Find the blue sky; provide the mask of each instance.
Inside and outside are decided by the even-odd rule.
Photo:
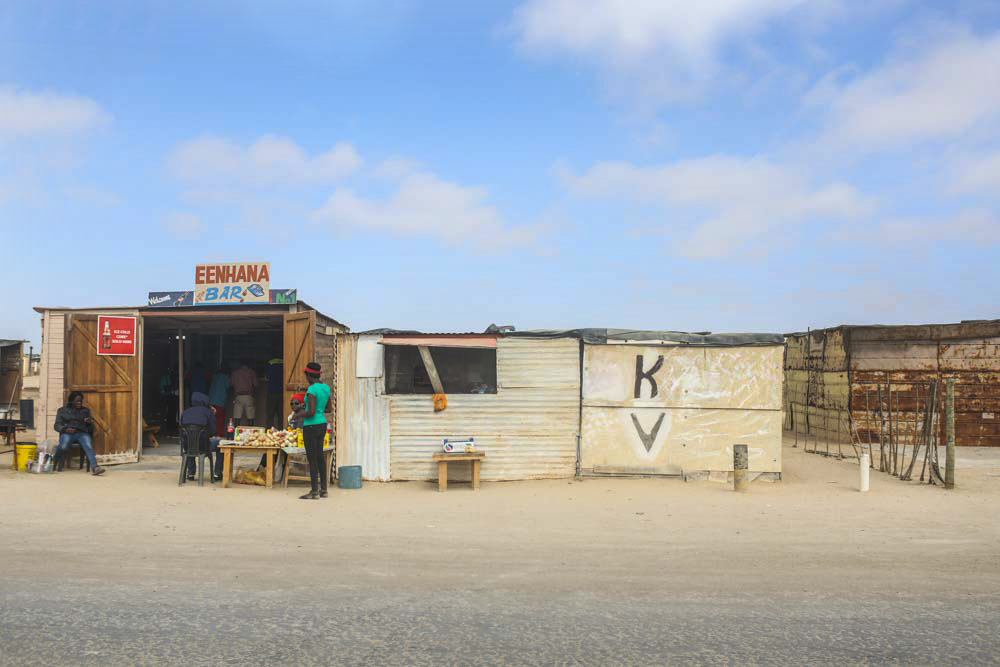
[[[789,331],[841,323],[946,321],[1000,317],[993,295],[1000,272],[1000,4],[982,1],[731,0],[699,3],[590,0],[311,2],[14,2],[0,5],[0,227],[5,239],[2,337],[40,338],[34,305],[100,306],[142,304],[148,291],[192,288],[194,264],[207,261],[270,260],[273,287],[298,287],[301,298],[357,330],[380,326],[434,330],[480,330],[492,322],[524,328],[598,326],[726,331]]]

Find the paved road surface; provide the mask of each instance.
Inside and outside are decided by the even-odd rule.
[[[390,585],[298,587],[279,591],[276,578],[247,590],[215,590],[207,576],[201,584],[193,579],[159,588],[82,585],[50,587],[5,584],[0,623],[2,665],[125,665],[152,664],[207,665],[456,665],[489,664],[539,665],[772,664],[801,665],[886,664],[994,665],[1000,655],[999,606],[992,597],[938,601],[905,595],[894,599],[834,598],[804,594],[774,596],[657,594],[618,596],[581,591],[573,594],[511,594],[482,590],[400,591]]]
[[[786,449],[786,475],[781,484],[753,484],[749,494],[734,494],[722,485],[658,480],[593,480],[485,484],[477,494],[460,485],[441,495],[429,484],[366,485],[362,491],[334,490],[328,502],[300,502],[292,489],[177,487],[172,468],[149,465],[113,468],[101,479],[74,472],[46,478],[0,471],[0,563],[0,665],[563,665],[930,664],[979,665],[1000,664],[1000,466],[987,463],[962,472],[960,489],[950,493],[873,474],[870,494],[855,492],[856,466]]]

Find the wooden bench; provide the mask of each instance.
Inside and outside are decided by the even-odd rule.
[[[438,463],[438,473],[439,491],[443,492],[447,490],[448,478],[448,464],[452,462],[463,462],[467,461],[471,463],[472,479],[472,488],[479,491],[480,485],[480,469],[482,460],[486,457],[485,452],[459,453],[446,453],[442,452],[433,455],[433,460]]]
[[[143,437],[148,435],[150,442],[150,446],[154,449],[159,447],[158,441],[155,434],[160,430],[160,426],[152,426],[148,425],[145,419],[142,420]]]
[[[285,453],[282,487],[287,489],[289,481],[300,481],[311,482],[311,478],[309,474],[301,475],[295,474],[291,474],[290,469],[292,462],[293,464],[292,456],[305,456],[305,448],[299,448],[285,447],[281,449]],[[331,446],[324,449],[325,470],[324,471],[328,478],[328,482],[332,487],[333,477],[331,473],[331,463],[335,448]],[[293,461],[299,463],[308,463],[301,461]]]

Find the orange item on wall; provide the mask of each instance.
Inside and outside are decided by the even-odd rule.
[[[432,398],[433,399],[434,409],[435,412],[439,412],[445,410],[447,407],[447,396],[444,394],[434,394]]]

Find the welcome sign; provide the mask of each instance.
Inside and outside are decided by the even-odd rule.
[[[199,305],[219,305],[253,303],[270,303],[270,285],[269,264],[265,262],[245,262],[243,263],[211,264],[201,264],[196,266],[195,277],[194,304]]]

